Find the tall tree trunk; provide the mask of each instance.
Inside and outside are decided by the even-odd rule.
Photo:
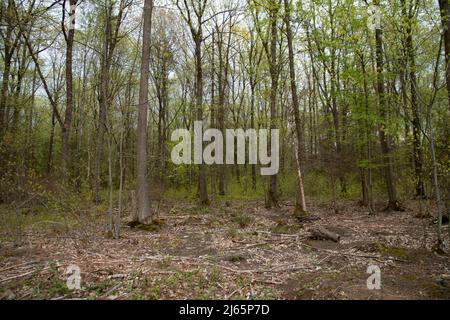
[[[223,46],[224,42],[223,37],[223,31],[216,27],[217,33],[217,47],[219,59],[218,82],[218,108],[217,115],[218,129],[223,133],[225,130],[225,104],[226,92],[228,77],[228,46],[227,51],[224,58],[223,50],[224,50]],[[218,169],[218,189],[219,195],[224,196],[225,194],[225,165],[220,165]]]
[[[383,160],[384,172],[384,176],[388,194],[388,204],[387,209],[396,211],[400,209],[397,199],[393,170],[392,154],[390,148],[389,137],[386,131],[386,122],[388,119],[386,98],[385,95],[384,70],[383,31],[381,27],[376,29],[375,33],[376,51],[377,86],[379,108],[379,112],[382,123],[379,124],[379,136]],[[375,5],[379,5],[379,0],[375,0]]]
[[[270,100],[270,130],[277,129],[278,125],[277,116],[277,95],[278,91],[279,69],[277,58],[278,32],[277,20],[278,10],[276,9],[272,9],[274,12],[271,13],[271,22],[270,31],[271,35],[270,44],[270,59],[269,64],[271,81]],[[277,175],[270,175],[269,181],[269,185],[268,192],[266,198],[266,207],[270,208],[275,206],[276,207],[278,206],[279,198],[277,187]],[[269,146],[270,150],[273,142],[274,141],[270,141]]]
[[[416,197],[423,198],[425,197],[425,192],[423,174],[423,154],[420,127],[420,118],[418,101],[417,88],[416,66],[415,57],[415,51],[413,43],[412,28],[412,22],[413,16],[411,13],[407,13],[406,0],[402,0],[402,12],[407,25],[406,32],[406,55],[409,65],[409,74],[411,97],[412,120],[413,128],[413,153],[414,167],[416,179]]]
[[[284,0],[285,12],[285,16],[284,18],[286,27],[286,31],[288,46],[290,80],[291,92],[292,96],[295,125],[295,129],[297,142],[296,151],[296,156],[298,179],[298,187],[296,201],[296,211],[306,212],[307,210],[305,198],[304,187],[301,162],[303,150],[302,145],[303,136],[301,120],[299,112],[299,104],[297,90],[294,59],[293,40],[292,30],[290,20],[291,3],[287,0]]]
[[[448,99],[449,109],[450,107],[450,0],[439,0],[439,5],[440,9],[444,40],[445,60],[445,68],[446,80]]]
[[[110,72],[114,51],[118,41],[118,33],[123,18],[124,4],[122,0],[120,3],[118,14],[114,14],[114,6],[115,2],[108,0],[106,1],[105,16],[105,27],[103,49],[101,57],[99,100],[99,109],[98,130],[97,134],[94,166],[93,193],[94,202],[98,203],[101,201],[100,192],[102,168],[102,164],[104,144],[105,134],[107,130],[107,122],[108,108],[111,99],[110,94]]]
[[[66,82],[66,106],[64,122],[62,129],[62,144],[61,148],[62,160],[62,171],[64,180],[66,184],[69,182],[70,160],[70,134],[72,123],[72,116],[74,104],[73,99],[73,72],[72,68],[73,62],[73,49],[75,30],[75,7],[77,3],[77,0],[70,0],[69,22],[70,23],[68,33],[64,32],[66,44],[66,66],[65,70]]]
[[[367,205],[369,212],[369,214],[373,214],[375,210],[374,211],[372,180],[372,167],[371,169],[372,161],[372,143],[371,139],[372,135],[372,124],[369,120],[369,93],[367,77],[365,61],[364,62],[364,57],[362,54],[361,59],[361,65],[363,76],[364,101],[365,113],[365,135],[367,147],[367,156],[368,168],[364,168],[364,184],[363,188],[367,193]]]
[[[33,166],[35,151],[34,147],[35,145],[33,127],[34,110],[35,108],[37,84],[37,72],[35,67],[33,72],[31,100],[30,107],[27,113],[27,121],[26,148],[26,154],[24,154],[28,168],[32,168]]]
[[[103,157],[104,141],[105,134],[107,127],[107,118],[109,94],[109,87],[110,59],[109,52],[111,37],[111,23],[112,5],[107,4],[106,8],[105,25],[105,30],[102,56],[101,59],[100,77],[99,100],[99,110],[98,129],[96,143],[94,166],[93,199],[95,203],[100,203],[101,199],[100,193],[102,164]]]
[[[212,40],[211,47],[212,45],[211,54],[211,96],[210,119],[210,124],[211,128],[215,128],[216,124],[216,92],[215,71],[216,73],[215,66],[215,30],[213,30],[212,35]],[[217,166],[213,164],[210,168],[210,177],[211,193],[214,194],[216,193],[216,176]]]
[[[149,103],[148,99],[149,83],[148,85],[149,77],[150,51],[151,45],[151,31],[153,4],[153,0],[145,0],[144,5],[143,17],[144,23],[143,30],[142,53],[140,71],[139,102],[138,117],[137,140],[137,186],[136,190],[137,198],[137,215],[140,223],[150,223],[152,219],[150,209],[150,205],[149,190],[147,176],[147,139],[148,137],[147,122]]]
[[[14,30],[13,10],[15,5],[13,0],[8,0],[8,4],[5,10],[4,15],[8,25],[7,25],[4,38],[4,67],[2,77],[2,84],[0,94],[0,139],[5,132],[8,124],[7,120],[8,96],[9,78],[10,78],[12,58],[18,42],[17,40],[13,42],[13,38],[12,38]]]
[[[16,53],[17,55],[17,73],[16,77],[15,90],[13,98],[13,101],[17,101],[13,105],[13,119],[11,129],[11,131],[17,134],[19,129],[20,111],[21,106],[19,102],[22,94],[22,88],[24,84],[24,77],[27,70],[27,54],[26,56],[27,51],[26,46],[21,47],[19,46]]]
[[[196,73],[196,101],[197,117],[197,121],[203,121],[203,79],[202,60],[201,43],[203,38],[201,21],[199,21],[199,28],[197,33],[194,38],[195,44]],[[206,205],[209,203],[206,180],[205,167],[203,163],[198,165],[199,174],[198,179],[198,191],[201,204]]]

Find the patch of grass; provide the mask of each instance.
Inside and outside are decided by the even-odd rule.
[[[0,225],[0,232],[6,232],[14,230],[36,229],[40,231],[44,231],[56,233],[65,233],[69,228],[77,223],[73,216],[60,214],[53,211],[40,209],[31,213],[27,212],[23,213],[19,213],[12,209],[2,206],[0,209],[0,217],[2,221]]]
[[[54,263],[50,263],[50,270],[51,274],[50,277],[44,277],[40,276],[40,270],[36,270],[36,276],[34,276],[21,282],[15,284],[15,287],[30,288],[32,292],[32,299],[48,299],[61,296],[64,296],[70,293],[71,291],[67,286],[66,282],[61,273]]]
[[[249,286],[252,284],[252,278],[249,276],[242,275],[238,275],[235,280],[236,287],[241,288]]]
[[[194,282],[198,272],[196,271],[177,271],[177,272],[165,279],[165,283],[170,286],[170,285],[174,286],[180,284],[180,283],[187,284]]]
[[[253,221],[253,218],[245,214],[241,213],[235,213],[237,214],[233,214],[232,219],[234,223],[238,224],[240,228],[245,228],[249,226]]]
[[[250,201],[255,200],[264,199],[265,189],[264,183],[257,182],[256,190],[252,190],[252,184],[251,177],[247,176],[241,177],[240,183],[233,179],[233,180],[228,182],[226,188],[226,196],[220,196],[220,199],[227,201],[236,200],[245,200]]]
[[[88,292],[89,291],[96,296],[100,296],[105,293],[108,289],[116,284],[110,280],[108,279],[106,280],[97,282],[89,284],[89,285],[87,288]]]
[[[235,239],[237,238],[239,234],[237,230],[234,228],[229,228],[226,232],[225,236],[228,238]]]
[[[196,198],[197,191],[195,190],[197,189],[192,186],[188,186],[185,188],[169,188],[165,190],[165,198],[172,200],[195,200]]]
[[[209,272],[209,281],[214,284],[219,282],[221,279],[221,270],[219,268],[215,267]]]

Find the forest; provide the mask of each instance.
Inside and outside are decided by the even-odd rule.
[[[450,0],[1,0],[0,17],[0,300],[62,300],[79,299],[120,300],[333,300],[450,299]]]

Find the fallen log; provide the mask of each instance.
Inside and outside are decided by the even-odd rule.
[[[339,242],[340,240],[340,235],[330,231],[323,227],[315,227],[308,230],[310,234],[310,238],[312,239],[325,240],[330,240],[334,242]]]

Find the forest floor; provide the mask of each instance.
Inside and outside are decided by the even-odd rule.
[[[68,217],[48,215],[13,228],[0,225],[0,299],[418,299],[450,299],[450,258],[448,254],[438,255],[431,250],[436,240],[436,225],[430,223],[432,218],[417,219],[417,203],[411,202],[405,212],[389,213],[381,211],[371,216],[355,202],[341,202],[338,215],[328,203],[311,203],[310,211],[318,220],[301,225],[294,216],[292,203],[285,203],[278,209],[266,210],[262,201],[217,201],[207,209],[185,201],[170,201],[160,205],[159,218],[165,223],[151,231],[127,227],[125,217],[120,240],[105,238],[105,212],[95,210]],[[308,229],[320,225],[341,235],[341,241],[337,243],[308,239]],[[81,271],[81,289],[72,291],[67,288],[65,272],[70,265],[77,265]],[[377,265],[381,271],[381,290],[368,290],[367,285],[367,267]],[[10,211],[0,210],[0,221],[7,221]],[[443,228],[448,248],[448,226]]]

